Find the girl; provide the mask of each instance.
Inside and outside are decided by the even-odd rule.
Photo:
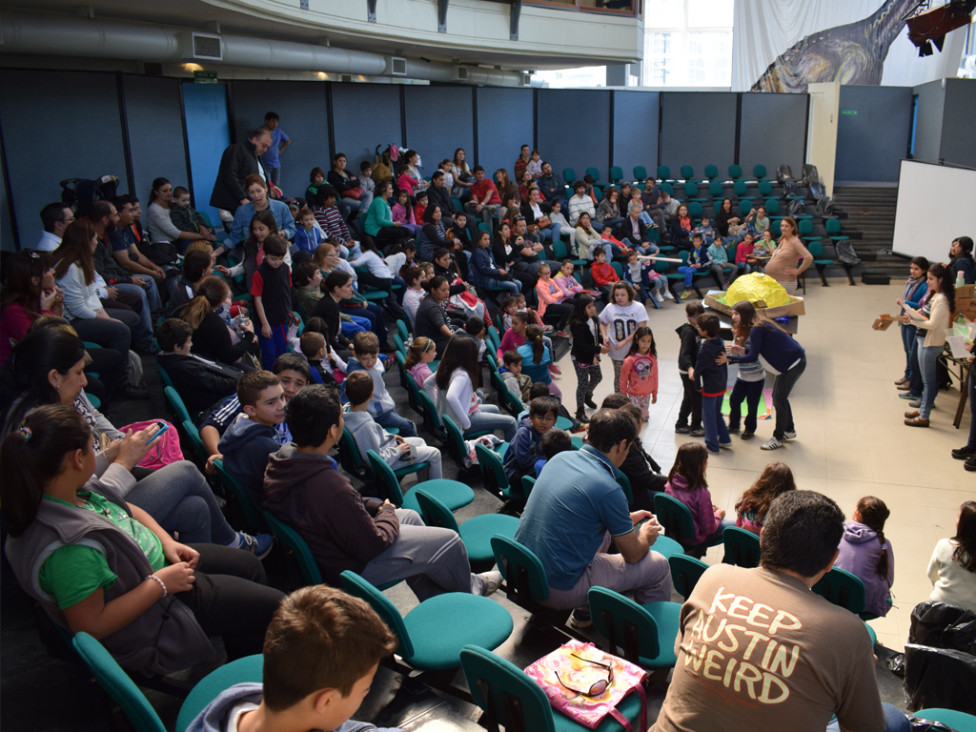
[[[410,267],[404,274],[405,288],[403,298],[403,307],[409,317],[412,326],[419,305],[426,293],[423,288],[422,285],[426,278],[422,269],[418,267]]]
[[[574,265],[571,259],[564,259],[561,265],[560,272],[554,279],[556,284],[564,294],[566,299],[575,298],[585,292],[583,286],[573,277]]]
[[[10,354],[11,341],[18,342],[25,337],[32,323],[42,314],[63,315],[64,292],[57,284],[50,254],[36,251],[21,251],[11,255],[5,262],[3,296],[0,302],[0,363],[5,363]]]
[[[937,543],[929,562],[927,574],[934,587],[930,596],[931,600],[952,604],[976,612],[976,501],[966,501],[961,505],[954,537],[942,539]]]
[[[752,232],[746,232],[742,241],[737,244],[735,258],[735,264],[741,269],[743,274],[747,274],[751,272],[756,265],[756,260],[754,254],[754,238]]]
[[[425,381],[433,374],[429,365],[436,357],[436,347],[432,340],[423,336],[418,336],[412,341],[407,353],[404,366],[421,389]]]
[[[796,489],[794,478],[789,466],[781,462],[770,462],[754,483],[743,493],[742,497],[735,507],[737,513],[736,526],[743,528],[758,535],[762,528],[766,514],[773,500],[783,493]]]
[[[716,507],[712,502],[705,476],[708,460],[707,448],[700,442],[689,442],[681,445],[677,452],[674,465],[669,473],[665,491],[669,495],[685,504],[691,511],[695,531],[691,538],[681,542],[686,550],[699,549],[703,554],[705,548],[720,542],[725,527],[733,524],[725,519],[725,511]]]
[[[564,329],[573,307],[574,301],[572,297],[568,297],[550,276],[550,266],[543,262],[538,270],[538,280],[536,284],[536,292],[538,303],[538,315],[542,318],[543,322],[552,325],[557,335],[565,336]]]
[[[643,420],[648,421],[648,404],[657,402],[658,374],[656,351],[652,330],[644,325],[635,331],[628,356],[625,360],[621,370],[619,391],[630,399],[631,404],[639,408]]]
[[[780,220],[781,238],[765,268],[765,274],[778,281],[786,290],[789,295],[794,295],[798,288],[798,279],[813,263],[813,256],[797,235],[797,225],[795,220],[789,216]],[[803,261],[797,266],[799,260]]]
[[[859,500],[851,520],[845,522],[839,553],[834,565],[859,577],[865,586],[865,612],[880,617],[886,615],[891,608],[891,587],[894,575],[894,563],[891,543],[885,539],[883,531],[885,522],[891,513],[881,499],[867,495]]]
[[[497,169],[494,175],[499,196],[504,203],[510,198],[514,199],[514,208],[517,212],[521,201],[516,184],[510,178],[506,169]]]
[[[529,325],[525,330],[525,343],[517,348],[517,352],[523,357],[523,372],[531,378],[533,383],[540,382],[547,384],[550,392],[559,399],[563,395],[556,384],[552,380],[549,367],[552,362],[552,353],[550,348],[546,346],[543,340],[543,332],[540,325]]]
[[[430,183],[424,179],[419,170],[418,166],[420,155],[414,150],[411,149],[402,154],[402,163],[397,180],[397,185],[400,190],[406,189],[412,196],[416,195],[416,192],[426,190]]]
[[[230,290],[225,280],[215,276],[211,276],[204,279],[198,287],[196,295],[181,311],[180,317],[189,323],[193,329],[192,342],[192,352],[206,359],[230,365],[237,364],[247,354],[254,356],[260,353],[252,323],[248,320],[240,321],[238,339],[235,343],[230,330],[218,312],[225,303],[230,304]]]
[[[944,346],[946,329],[950,327],[951,314],[954,310],[955,292],[950,270],[939,262],[929,267],[927,275],[928,291],[919,310],[904,304],[906,314],[902,320],[917,327],[916,345],[923,388],[921,400],[909,402],[909,406],[919,410],[905,413],[905,425],[928,428],[930,415],[938,389],[936,369],[936,361]]]
[[[593,396],[596,386],[603,380],[600,364],[600,356],[609,352],[609,346],[604,342],[599,322],[597,318],[595,301],[588,295],[581,295],[576,299],[573,313],[569,322],[572,339],[571,359],[577,376],[577,385],[576,400],[577,404],[576,419],[581,422],[585,422],[587,418],[584,409],[584,405],[593,409],[597,408]]]
[[[542,164],[541,155],[538,150],[532,150],[529,161],[526,165],[526,172],[530,173],[530,174],[533,179],[537,179],[542,177]]]
[[[902,297],[895,301],[901,308],[899,315],[903,318],[900,326],[903,345],[906,355],[906,365],[903,377],[894,383],[900,391],[907,391],[912,400],[921,398],[922,388],[921,373],[918,368],[916,341],[917,329],[913,324],[904,322],[905,307],[919,308],[928,290],[926,275],[930,265],[926,257],[916,257],[911,260],[909,276],[905,284]]]
[[[399,277],[395,277],[377,249],[376,243],[369,237],[364,237],[361,243],[362,254],[349,262],[354,267],[366,267],[368,271],[358,273],[360,282],[370,287],[392,294],[394,281],[402,282]]]
[[[761,362],[758,360],[754,362],[743,362],[738,364],[738,374],[730,396],[729,429],[730,434],[738,433],[742,404],[744,400],[748,406],[744,422],[744,430],[741,435],[741,439],[748,440],[754,436],[757,426],[758,408],[764,385],[766,372]],[[747,328],[742,327],[742,319],[738,311],[734,310],[731,317],[733,333],[733,344],[743,347],[751,334]]]
[[[503,335],[513,327],[513,320],[514,316],[518,311],[518,301],[515,295],[506,297],[502,302],[500,314],[501,324],[501,331]]]
[[[263,242],[273,234],[280,234],[275,217],[270,210],[262,210],[254,214],[249,225],[250,236],[244,241],[244,257],[243,261],[234,266],[229,268],[226,276],[231,280],[244,273],[247,291],[249,293],[254,272],[264,259]],[[285,265],[291,267],[291,260],[290,253],[285,254]]]
[[[425,381],[423,388],[428,393],[434,392],[436,404],[440,413],[449,415],[465,433],[488,430],[492,431],[499,430],[503,432],[505,441],[511,441],[517,430],[515,417],[501,413],[496,405],[482,404],[475,391],[479,380],[478,345],[475,339],[465,335],[453,336],[448,343],[436,372]]]
[[[154,426],[129,435],[120,443],[114,462],[97,478],[93,436],[83,418],[69,405],[44,405],[28,415],[23,424],[4,439],[0,451],[7,472],[0,492],[11,537],[5,551],[20,584],[66,633],[87,632],[98,638],[127,671],[150,675],[167,674],[211,658],[214,652],[207,635],[222,635],[231,658],[260,652],[265,630],[284,594],[265,585],[265,572],[257,557],[208,543],[191,547],[176,541],[143,509],[126,501],[116,489],[117,480],[132,484],[128,471],[147,453]],[[210,574],[197,573],[205,567]]]
[[[671,245],[688,250],[691,246],[691,239],[692,221],[689,214],[688,208],[685,204],[681,204],[678,208],[676,215],[670,220],[670,229]]]
[[[425,214],[428,207],[428,197],[426,191],[417,191],[415,197],[413,210],[414,218],[418,223],[426,220],[425,218]]]
[[[575,227],[571,226],[562,211],[563,202],[559,199],[552,201],[549,217],[553,225],[559,224],[561,232],[567,232],[569,236],[568,252],[574,252],[577,250],[576,243],[576,236]]]
[[[398,192],[396,203],[392,204],[391,211],[392,220],[415,236],[420,232],[421,226],[417,224],[409,194],[405,189]]]
[[[647,312],[644,306],[634,302],[634,289],[626,282],[616,282],[611,291],[611,302],[602,312],[599,319],[602,337],[609,346],[609,352],[614,370],[614,390],[619,393],[621,371],[624,361],[630,350],[635,331],[640,327],[647,325]]]

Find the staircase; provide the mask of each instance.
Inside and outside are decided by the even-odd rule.
[[[902,258],[887,254],[879,254],[879,250],[890,250],[892,244],[898,188],[894,186],[848,185],[837,185],[834,189],[833,203],[843,226],[843,233],[851,237],[851,241],[863,264],[854,270],[858,276],[862,271],[889,275],[894,279],[906,277],[908,263]]]

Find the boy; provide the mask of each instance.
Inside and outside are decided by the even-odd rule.
[[[181,231],[187,231],[199,233],[203,239],[214,240],[213,230],[209,227],[201,214],[190,206],[190,192],[184,187],[178,186],[173,189],[172,205],[170,209],[170,217],[173,224]]]
[[[539,397],[531,400],[529,407],[529,415],[523,419],[505,454],[504,468],[510,484],[518,485],[525,474],[533,475],[536,462],[541,455],[540,446],[543,437],[555,424],[559,409],[559,401],[550,397]]]
[[[278,356],[288,352],[288,327],[293,318],[291,296],[292,283],[290,269],[283,266],[288,248],[287,240],[280,236],[272,234],[263,243],[264,259],[254,272],[251,285],[251,294],[254,298],[254,309],[260,330],[259,340],[264,368],[270,369]]]
[[[692,234],[697,233],[702,234],[705,245],[711,245],[715,239],[715,231],[710,222],[710,218],[707,216],[703,216],[700,225],[692,229]]]
[[[364,194],[369,193],[371,198],[375,196],[375,182],[372,177],[372,163],[368,160],[363,160],[360,164],[359,186],[362,190]]]
[[[720,447],[731,447],[731,441],[725,421],[721,413],[722,404],[727,384],[727,364],[716,364],[716,359],[725,354],[725,343],[719,336],[719,318],[713,313],[703,313],[697,317],[698,332],[703,339],[696,362],[694,373],[696,387],[702,391],[702,417],[704,425],[706,447],[712,453],[720,453]]]
[[[632,249],[626,253],[627,262],[624,268],[624,280],[632,285],[640,302],[645,305],[649,298],[656,309],[660,309],[661,305],[657,299],[649,294],[643,283],[645,282],[645,272],[646,264],[638,261],[638,253],[636,249]]]
[[[679,372],[683,388],[683,396],[675,428],[676,433],[703,436],[701,412],[702,408],[701,395],[695,386],[694,368],[699,354],[701,339],[698,331],[697,318],[705,312],[702,303],[697,300],[686,302],[685,309],[687,321],[676,329],[680,342],[678,358]],[[688,421],[690,415],[690,427]]]
[[[687,263],[677,268],[678,272],[684,275],[684,288],[678,297],[683,301],[691,297],[693,280],[696,273],[704,271],[708,268],[710,261],[707,250],[704,247],[703,234],[697,233],[692,235],[692,248],[688,255]]]
[[[378,357],[380,345],[376,334],[370,331],[356,333],[353,342],[354,357],[349,359],[347,367],[347,376],[360,369],[365,370],[372,378],[374,386],[373,394],[368,405],[368,410],[376,422],[383,427],[391,427],[399,429],[401,436],[417,437],[416,428],[414,424],[397,413],[395,402],[387,390],[383,377],[385,369]]]
[[[296,293],[296,305],[298,310],[306,319],[310,318],[323,294],[321,284],[323,279],[322,272],[313,261],[305,261],[295,265],[293,269],[294,283],[297,288]]]
[[[609,300],[611,289],[618,279],[616,272],[611,265],[606,262],[606,252],[602,249],[597,249],[594,254],[594,260],[590,268],[591,277],[598,290],[600,291],[605,302]]]
[[[156,334],[161,352],[157,357],[157,363],[170,378],[191,415],[196,415],[218,401],[236,392],[237,384],[243,373],[234,367],[209,361],[191,353],[192,343],[192,328],[186,321],[170,317],[157,327]]]
[[[285,598],[269,624],[264,643],[263,683],[239,683],[221,692],[189,725],[186,732],[304,732],[311,729],[332,730],[336,732],[400,732],[392,729],[377,730],[373,725],[347,720],[367,695],[380,660],[392,654],[399,642],[367,602],[324,585],[301,588]]]
[[[302,335],[300,341],[300,347],[303,354],[308,360],[312,376],[312,382],[336,388],[338,384],[330,365],[322,364],[328,357],[328,350],[325,337],[322,333],[306,330]]]
[[[483,360],[486,349],[486,344],[485,340],[487,333],[484,319],[477,315],[473,315],[467,318],[463,331],[458,331],[458,335],[465,335],[474,339],[478,344],[478,357],[479,361]]]
[[[529,401],[529,394],[532,383],[530,377],[522,372],[522,357],[516,350],[508,350],[503,353],[503,364],[506,370],[501,372],[502,379],[512,394],[517,395],[522,403],[522,409],[528,408],[526,402]]]
[[[739,269],[738,265],[728,260],[727,251],[724,246],[720,236],[707,248],[707,253],[710,261],[709,269],[713,277],[722,290],[727,290],[729,285],[737,276]],[[726,276],[724,267],[729,267],[730,270]]]
[[[570,451],[574,449],[570,434],[562,429],[553,428],[548,431],[542,436],[541,445],[541,456],[536,461],[534,471],[537,479],[546,463],[556,455],[562,452]]]
[[[284,392],[278,377],[269,371],[259,370],[242,375],[237,387],[237,396],[243,410],[221,436],[218,446],[225,467],[251,494],[255,501],[259,501],[264,471],[270,454],[278,449],[275,427],[283,422],[285,417],[285,403]]]
[[[344,424],[349,430],[360,452],[363,462],[368,464],[367,450],[375,450],[393,470],[419,462],[429,462],[427,479],[433,480],[442,478],[442,463],[440,450],[428,446],[422,438],[416,437],[406,438],[386,432],[372,417],[367,410],[368,403],[373,394],[374,387],[372,379],[366,371],[361,370],[352,373],[344,382],[345,392],[349,402],[349,409],[344,415]]]
[[[296,230],[292,252],[293,257],[301,252],[311,256],[315,250],[323,241],[323,232],[317,225],[314,213],[306,206],[299,210],[295,218],[299,225]]]

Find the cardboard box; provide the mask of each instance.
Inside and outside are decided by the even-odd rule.
[[[887,330],[891,325],[900,319],[889,314],[881,314],[874,322],[872,326],[873,330]]]
[[[967,321],[971,322],[976,321],[976,299],[974,299],[974,285],[967,285],[955,289],[955,311],[951,314],[953,323],[957,317],[961,312]]]
[[[785,305],[769,308],[756,308],[757,313],[769,319],[791,316],[800,316],[805,314],[803,297],[790,296],[790,302]],[[709,291],[705,297],[705,305],[730,316],[733,311],[732,306],[726,304],[718,298],[724,297],[724,293],[720,291]]]

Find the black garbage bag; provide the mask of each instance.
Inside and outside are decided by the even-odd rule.
[[[940,722],[936,722],[909,715],[908,719],[912,732],[956,732],[956,731]]]
[[[948,708],[976,715],[976,695],[972,694],[976,686],[976,656],[953,649],[943,649],[913,644],[905,644],[906,665],[905,688],[908,699],[908,708],[913,711],[923,708]]]
[[[927,601],[917,605],[912,611],[909,638],[910,643],[946,649],[958,650],[976,656],[976,614],[967,609],[942,602]]]

